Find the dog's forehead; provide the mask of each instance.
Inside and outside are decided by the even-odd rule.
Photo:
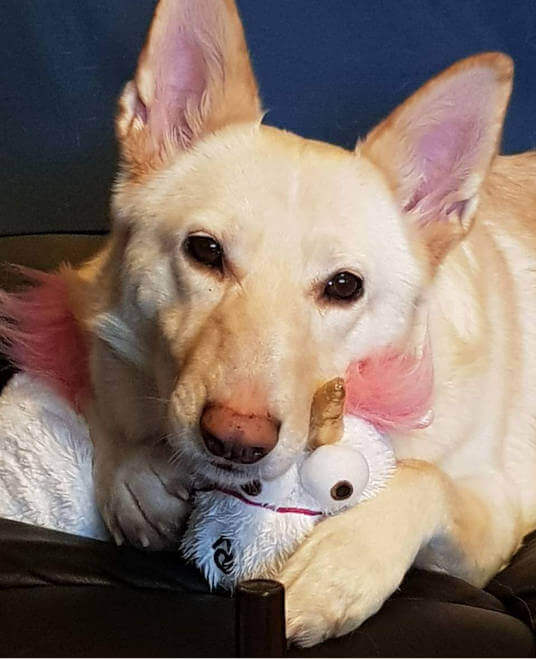
[[[332,225],[334,217],[354,222],[367,214],[371,206],[382,198],[382,183],[370,163],[353,153],[331,145],[304,139],[289,133],[261,126],[255,133],[255,140],[238,140],[241,149],[221,150],[221,172],[224,195],[232,205],[237,200],[249,202],[245,210],[263,215],[267,226],[283,226],[289,231],[299,223],[319,228],[323,224]]]
[[[186,220],[208,224],[217,229],[221,227],[262,226],[264,235],[285,233],[288,238],[302,236],[305,228],[313,228],[321,235],[323,228],[332,229],[335,221],[341,230],[348,229],[354,234],[379,217],[388,219],[396,217],[396,211],[386,184],[372,164],[358,154],[324,143],[304,139],[290,133],[264,126],[248,125],[227,129],[204,141],[156,175],[150,183],[151,195],[145,197],[151,206],[150,215],[161,217],[165,224],[178,227]]]

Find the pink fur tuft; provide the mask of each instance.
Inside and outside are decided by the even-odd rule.
[[[16,267],[33,285],[19,292],[10,293],[0,290],[0,347],[14,367],[41,377],[47,381],[78,410],[89,391],[88,350],[81,329],[70,308],[67,278],[61,273],[50,274],[21,267]]]
[[[431,420],[430,413],[433,385],[433,369],[430,347],[427,342],[421,357],[411,354],[401,354],[389,349],[372,356],[363,361],[351,364],[346,373],[346,394],[345,411],[350,414],[361,417],[382,431],[395,430],[402,431],[425,427]]]

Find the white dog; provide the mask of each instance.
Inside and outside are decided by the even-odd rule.
[[[289,637],[306,646],[350,631],[379,609],[413,563],[482,585],[510,559],[526,533],[536,527],[536,153],[504,158],[496,155],[512,83],[512,64],[508,56],[490,52],[461,61],[421,88],[351,152],[261,125],[262,111],[237,11],[232,0],[161,0],[135,75],[122,94],[116,127],[123,160],[113,199],[114,226],[106,249],[78,271],[64,271],[71,309],[83,331],[90,355],[90,394],[83,405],[96,451],[95,475],[100,509],[115,539],[157,549],[176,541],[177,530],[188,509],[185,476],[199,474],[224,486],[279,476],[306,445],[312,395],[321,383],[343,374],[348,364],[385,348],[420,350],[428,340],[435,374],[434,420],[426,429],[391,432],[400,467],[387,488],[376,498],[320,523],[279,574],[286,587]],[[153,448],[162,438],[176,460],[154,459]]]

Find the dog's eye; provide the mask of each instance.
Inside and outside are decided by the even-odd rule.
[[[356,300],[363,294],[364,288],[364,280],[359,276],[347,271],[341,271],[328,280],[324,289],[324,296],[331,300],[352,301]]]
[[[210,268],[221,270],[223,269],[223,248],[215,239],[209,236],[199,235],[194,235],[188,237],[185,241],[184,246],[185,252],[196,261]]]

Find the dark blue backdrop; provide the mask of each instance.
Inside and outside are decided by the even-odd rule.
[[[425,80],[460,57],[486,50],[501,50],[513,56],[516,63],[515,89],[504,135],[504,150],[510,153],[536,147],[536,1],[528,0],[501,2],[490,0],[239,0],[248,38],[265,105],[269,110],[266,122],[312,137],[349,146]],[[3,0],[0,7],[2,77],[0,87],[0,152],[2,172],[0,179],[0,233],[58,230],[92,230],[107,228],[109,189],[113,178],[116,156],[113,134],[113,117],[118,91],[131,74],[156,1],[146,0]]]

